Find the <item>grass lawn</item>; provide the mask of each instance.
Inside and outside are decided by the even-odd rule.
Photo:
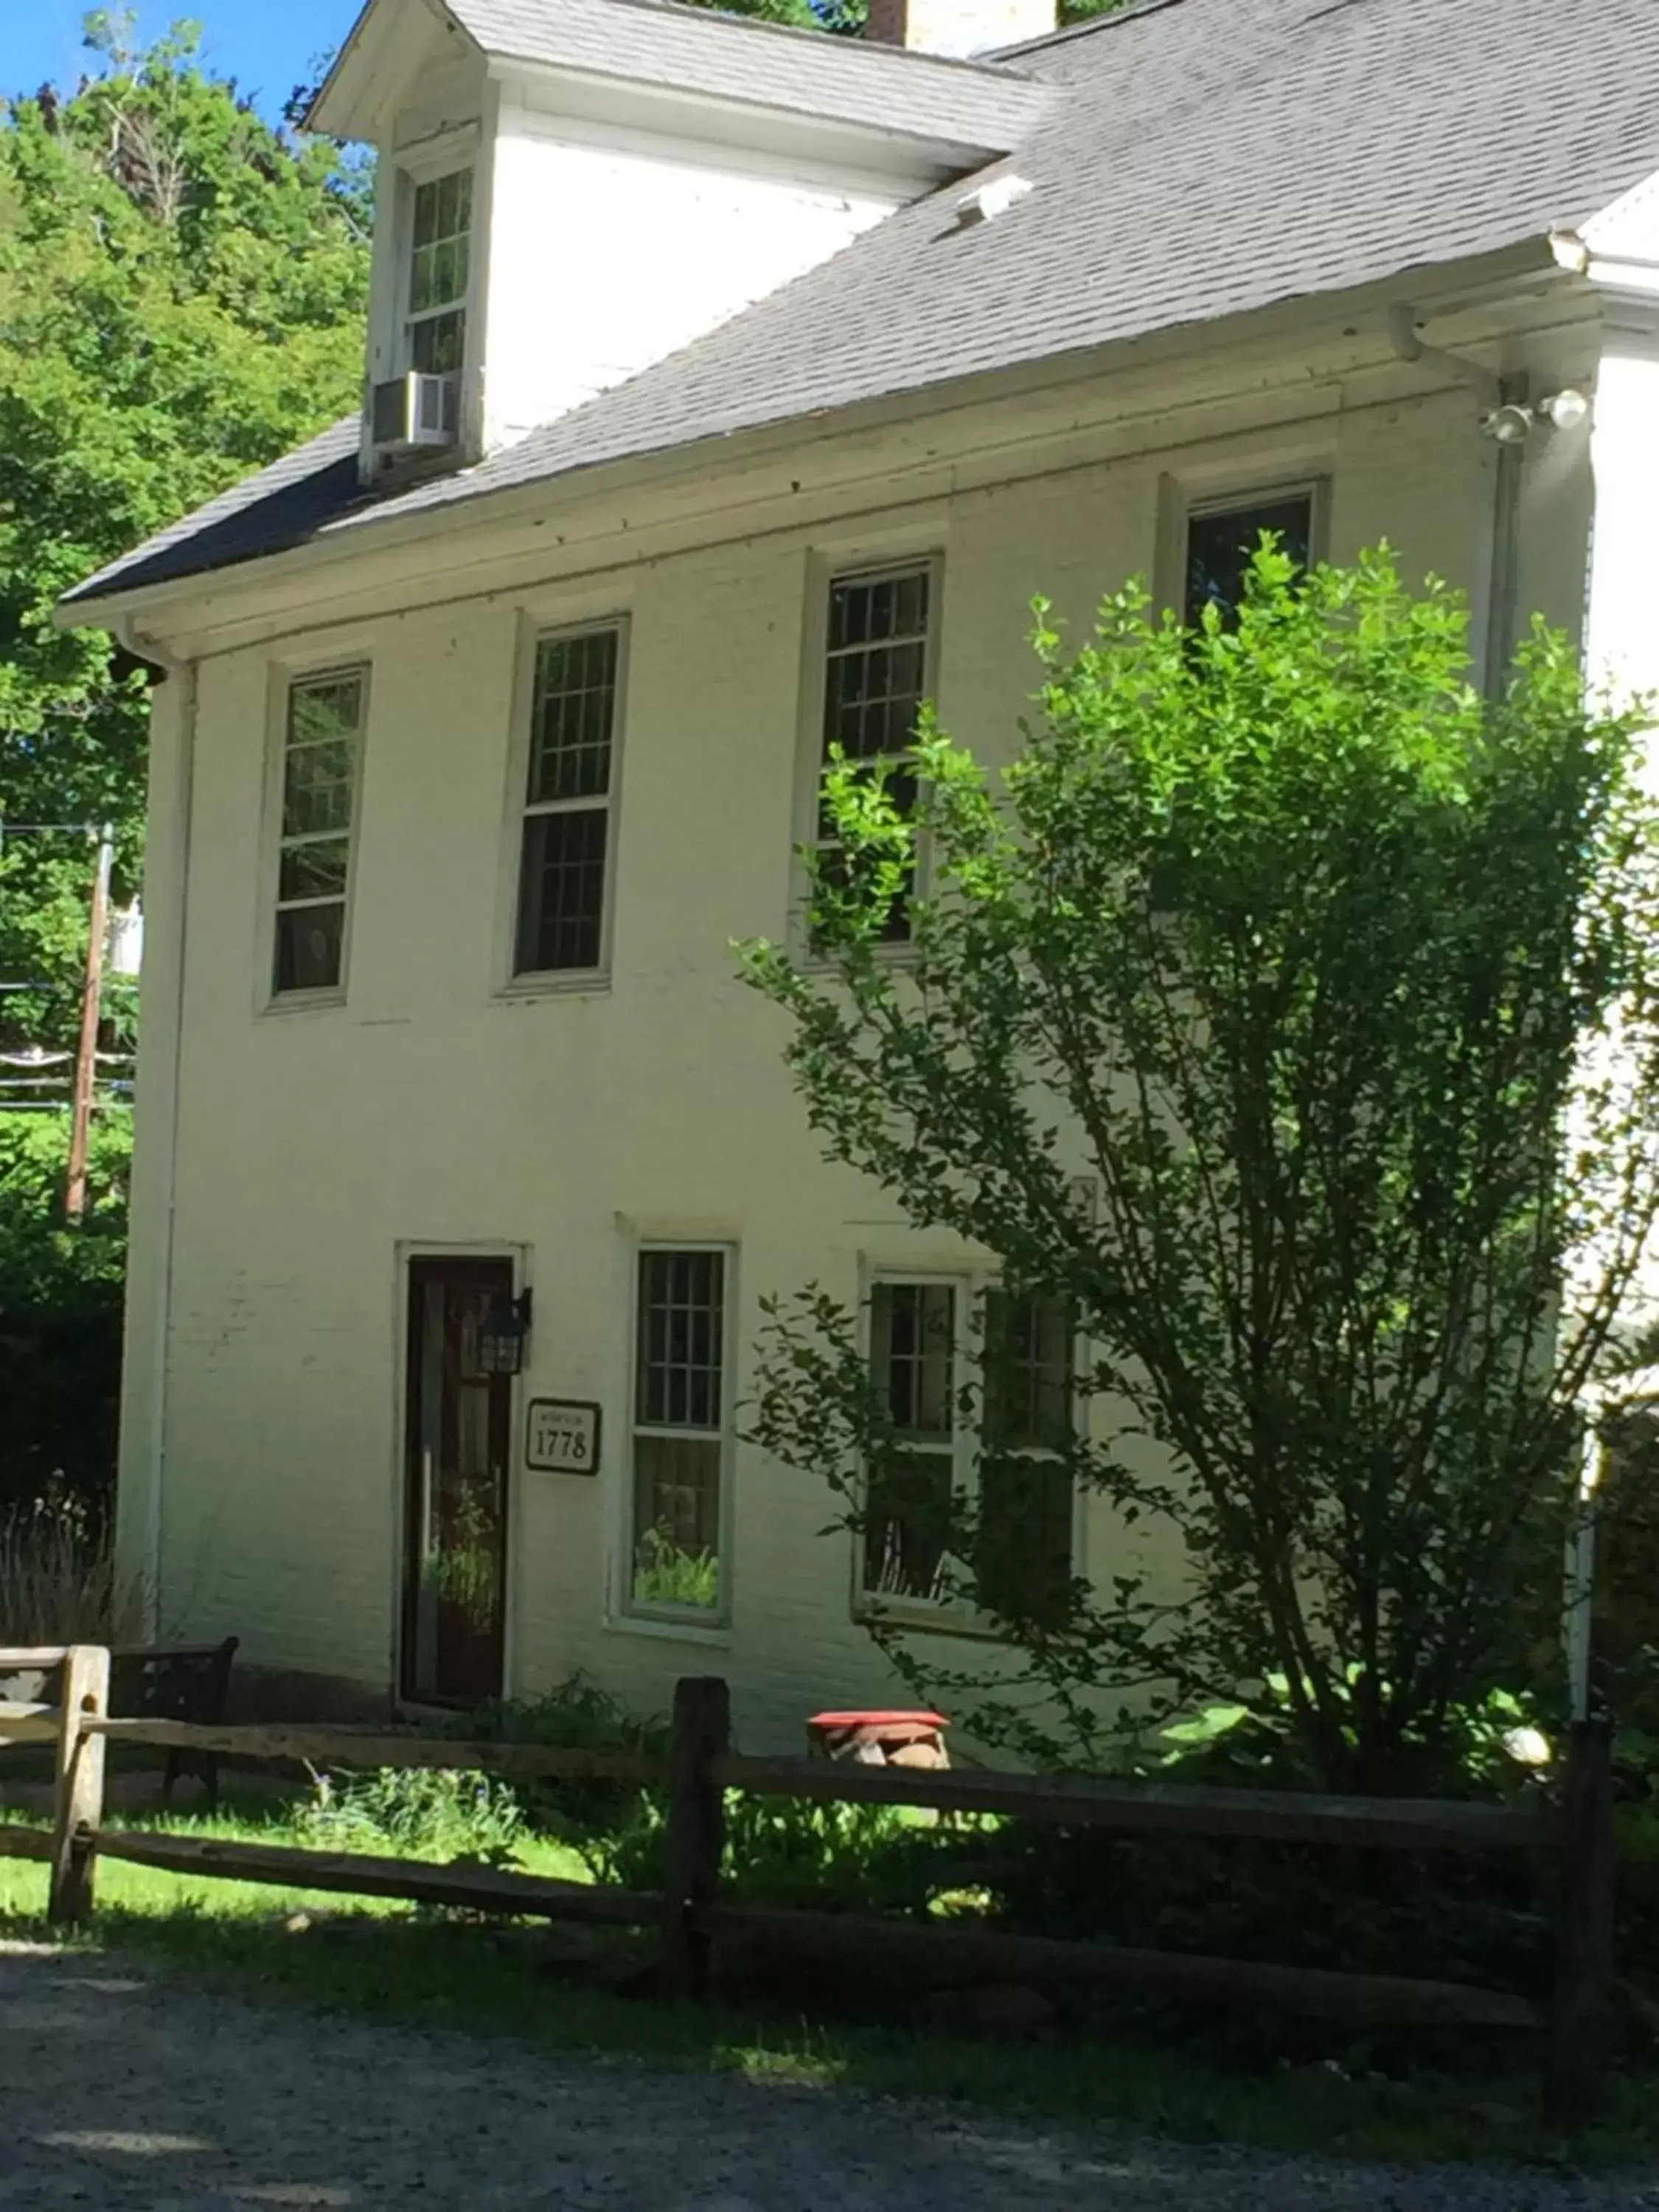
[[[553,1949],[525,1924],[478,1923],[411,1906],[170,1874],[106,1860],[97,1868],[98,1912],[75,1947],[137,1954],[160,1972],[249,1999],[485,2034],[509,2034],[550,2054],[738,2073],[755,2080],[855,2087],[879,2094],[955,2099],[1019,2114],[1119,2124],[1141,2132],[1376,2158],[1489,2158],[1571,2166],[1659,2160],[1659,2073],[1621,2081],[1607,2118],[1583,2140],[1566,2145],[1540,2119],[1535,2055],[1519,2049],[1510,2072],[1388,2080],[1326,2066],[1249,2069],[1224,2066],[1187,2048],[1143,2039],[998,2043],[812,2017],[811,2009],[696,2008],[616,1993],[557,1969]],[[282,1804],[259,1803],[202,1818],[120,1814],[125,1824],[269,1843],[295,1839]],[[37,1941],[45,1931],[46,1869],[0,1859],[0,1935]],[[586,1880],[584,1863],[568,1847],[538,1838],[518,1853],[524,1870]]]

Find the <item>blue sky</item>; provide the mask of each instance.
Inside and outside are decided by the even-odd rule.
[[[358,13],[357,0],[175,0],[175,4],[141,4],[136,9],[141,40],[149,42],[179,17],[196,19],[203,27],[204,54],[217,74],[234,76],[245,91],[257,93],[261,111],[274,118],[296,82],[309,79],[313,59],[340,44]],[[32,91],[46,80],[72,87],[88,58],[82,46],[82,27],[88,0],[0,0],[0,94]]]

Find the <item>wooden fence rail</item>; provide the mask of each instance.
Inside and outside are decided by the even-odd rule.
[[[719,1678],[688,1679],[678,1684],[668,1754],[468,1741],[395,1730],[295,1726],[211,1726],[109,1716],[109,1652],[96,1647],[0,1653],[0,1664],[59,1669],[59,1705],[0,1705],[0,1743],[49,1738],[56,1744],[57,1804],[53,1833],[0,1825],[0,1856],[48,1860],[52,1917],[81,1920],[92,1909],[96,1860],[109,1856],[185,1874],[595,1923],[658,1929],[665,1993],[695,2000],[708,1994],[716,1947],[733,1940],[839,1960],[866,1955],[946,1984],[989,1979],[1113,1987],[1169,1996],[1206,1996],[1354,2022],[1547,2031],[1549,2105],[1558,2120],[1575,2124],[1595,2111],[1605,2085],[1613,1981],[1610,1731],[1599,1723],[1574,1729],[1559,1807],[1533,1810],[1435,1801],[1384,1800],[960,1771],[930,1772],[804,1759],[746,1759],[730,1742],[728,1688]],[[1553,1862],[1559,1881],[1557,1981],[1548,2014],[1517,1994],[1458,1984],[1054,1940],[870,1915],[742,1906],[721,1899],[725,1793],[732,1790],[769,1796],[998,1814],[1132,1835],[1228,1837],[1371,1850],[1528,1853]],[[643,1893],[498,1870],[108,1828],[103,1820],[104,1759],[110,1742],[313,1765],[444,1769],[657,1788],[667,1793],[664,1891]]]

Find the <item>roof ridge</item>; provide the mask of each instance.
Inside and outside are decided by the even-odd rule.
[[[994,59],[1038,52],[1118,27],[1125,22],[1159,12],[1182,3],[1182,0],[1124,0],[1124,3],[1079,22],[1058,27],[1054,32],[993,51]]]
[[[1012,47],[979,56],[951,56],[845,34],[733,13],[721,8],[693,4],[693,0],[606,0],[606,5],[629,7],[644,14],[660,14],[678,20],[722,24],[742,32],[773,35],[806,44],[829,42],[833,51],[858,52],[888,62],[921,63],[1005,79],[1024,76],[1004,66],[1001,56],[1022,51]],[[1169,4],[1169,0],[1149,0],[1152,5]]]

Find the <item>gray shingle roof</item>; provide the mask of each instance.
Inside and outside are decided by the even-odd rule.
[[[898,49],[715,15],[665,0],[445,0],[450,13],[486,52],[684,89],[997,153],[1016,143],[1042,105],[1042,87],[1027,80],[1022,65],[997,67],[903,52]]]
[[[950,219],[956,188],[901,211],[824,264],[690,346],[474,467],[371,503],[347,499],[323,441],[298,478],[293,459],[254,482],[231,518],[221,503],[85,584],[73,598],[133,587],[292,543],[308,534],[364,526],[601,465],[1255,309],[1504,249],[1584,220],[1659,167],[1659,0],[1577,0],[1570,17],[1555,0],[1151,0],[1124,15],[1021,52],[1019,66],[1057,88],[1011,162],[1036,189],[989,226],[960,233]]]

